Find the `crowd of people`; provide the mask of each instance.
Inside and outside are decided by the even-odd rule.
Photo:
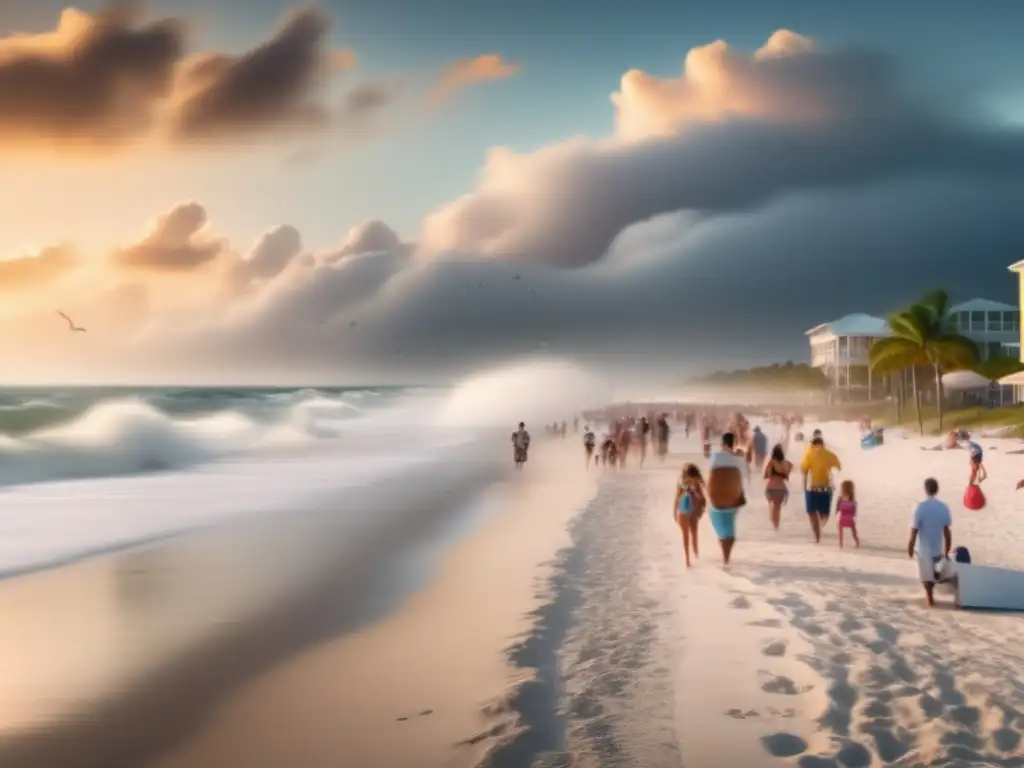
[[[719,543],[724,564],[728,567],[736,544],[736,517],[748,502],[747,493],[755,477],[763,482],[770,524],[778,532],[783,508],[789,500],[793,473],[798,467],[805,512],[814,541],[820,544],[826,524],[835,516],[838,546],[843,549],[848,534],[854,547],[861,547],[855,482],[847,477],[837,484],[835,475],[843,469],[838,455],[826,445],[821,429],[813,430],[798,466],[787,458],[787,449],[794,443],[804,443],[802,417],[794,414],[768,414],[762,421],[780,426],[784,439],[772,446],[762,427],[751,424],[743,413],[681,411],[672,415],[686,436],[699,427],[707,469],[706,478],[695,462],[685,462],[678,478],[672,513],[681,532],[686,567],[699,555],[699,525],[706,513]],[[622,415],[609,419],[607,430],[600,438],[589,424],[582,429],[586,466],[627,467],[633,455],[640,467],[644,466],[650,446],[661,462],[667,460],[670,434],[669,413],[650,412],[642,416]],[[925,497],[914,511],[908,544],[908,557],[917,560],[928,606],[934,605],[934,585],[942,579],[952,546],[950,508],[938,498],[938,483],[931,477],[924,483]],[[988,476],[982,447],[963,431],[950,433],[941,449],[964,448],[968,454],[968,488],[979,488]],[[520,470],[527,460],[531,437],[522,422],[512,436],[514,463]],[[564,439],[568,431],[568,421],[546,425],[547,435]],[[872,445],[882,445],[880,431],[867,422],[860,425],[863,436],[877,436]],[[580,419],[573,419],[573,433],[579,433]],[[1024,488],[1024,479],[1016,487]]]

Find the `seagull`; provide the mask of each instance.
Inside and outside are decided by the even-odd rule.
[[[69,326],[69,330],[73,332],[80,332],[84,333],[88,331],[84,327],[80,327],[76,325],[72,319],[64,313],[60,311],[56,312],[67,322]]]

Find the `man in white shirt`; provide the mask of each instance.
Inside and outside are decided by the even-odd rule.
[[[908,544],[908,557],[915,559],[915,549],[921,579],[926,593],[927,606],[934,606],[933,592],[936,581],[936,567],[943,559],[948,557],[952,546],[951,522],[951,513],[948,506],[936,498],[939,488],[937,481],[933,477],[925,480],[924,487],[927,498],[918,504],[913,514],[910,536]]]

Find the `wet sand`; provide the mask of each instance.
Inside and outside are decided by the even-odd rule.
[[[569,442],[538,446],[525,473],[505,479],[467,506],[467,492],[495,478],[488,465],[452,467],[401,486],[371,485],[343,503],[364,505],[370,514],[402,514],[397,526],[342,530],[331,510],[217,529],[0,582],[0,672],[6,682],[0,692],[0,765],[75,768],[330,765],[469,765],[481,760],[496,738],[516,727],[504,696],[517,682],[504,652],[524,628],[536,600],[536,578],[566,537],[566,525],[594,489]]]

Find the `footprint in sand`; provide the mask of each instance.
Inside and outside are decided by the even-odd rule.
[[[409,718],[407,717],[400,717],[396,718],[397,723],[398,722],[405,722],[409,720]]]
[[[796,683],[790,678],[782,676],[776,676],[764,670],[760,670],[758,675],[762,678],[761,690],[767,693],[786,695],[798,695],[806,692],[811,689],[808,687],[798,687]]]
[[[432,709],[428,709],[421,711],[419,714],[420,717],[427,716],[433,714],[434,710]]]
[[[732,608],[737,609],[749,609],[751,606],[751,604],[747,598],[743,596],[739,596],[733,600],[730,604]]]
[[[763,619],[765,620],[751,621],[748,625],[753,627],[770,628],[782,628],[782,621],[778,619]]]
[[[782,639],[776,639],[768,642],[762,649],[762,653],[764,656],[775,657],[781,657],[785,655],[787,648],[787,642]]]
[[[1003,752],[1011,752],[1016,750],[1021,741],[1021,734],[1013,729],[1007,728],[1002,728],[992,733],[993,741],[998,749]]]
[[[726,715],[734,719],[744,719],[760,717],[760,712],[753,710],[744,711],[738,708],[733,708],[724,713]]]
[[[798,736],[788,733],[781,732],[762,737],[761,741],[764,748],[771,756],[780,758],[793,757],[801,754],[807,750],[808,746],[807,742]]]

